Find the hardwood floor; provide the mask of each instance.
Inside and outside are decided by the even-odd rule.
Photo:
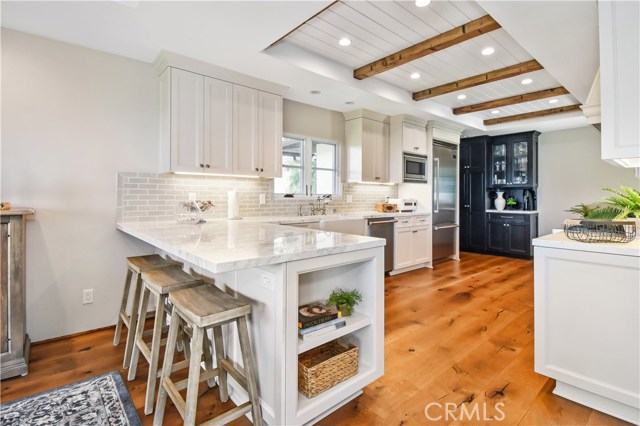
[[[319,422],[320,426],[343,425],[520,425],[524,426],[569,425],[601,426],[629,424],[552,394],[553,381],[533,372],[533,261],[464,253],[461,261],[442,264],[432,270],[425,269],[387,278],[385,288],[385,375],[366,388],[363,395]],[[1,397],[4,402],[117,369],[121,372],[144,424],[152,425],[152,416],[143,416],[146,368],[141,362],[136,380],[126,382],[126,371],[121,367],[124,345],[112,347],[113,328],[71,338],[33,345],[28,376],[1,381]],[[216,388],[209,390],[202,384],[199,422],[229,408],[231,403],[220,404]],[[175,408],[168,402],[164,424],[181,424]],[[244,417],[232,424],[251,424]],[[453,410],[447,417],[445,408]]]

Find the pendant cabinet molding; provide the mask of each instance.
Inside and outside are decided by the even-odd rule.
[[[1,240],[0,255],[1,298],[0,307],[0,380],[27,374],[30,346],[30,340],[26,330],[26,266],[25,262],[26,246],[26,217],[35,213],[32,209],[10,210],[2,211],[0,217],[0,236]]]
[[[160,77],[160,110],[161,114],[159,172],[216,174],[267,177],[281,177],[281,151],[283,124],[283,95],[287,88],[192,59],[164,52],[156,61],[155,67]]]

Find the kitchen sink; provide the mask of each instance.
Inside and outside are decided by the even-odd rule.
[[[328,215],[324,216],[308,216],[293,218],[289,220],[279,222],[279,224],[283,225],[299,227],[311,229],[323,230],[329,232],[336,232],[353,234],[358,235],[365,235],[365,221],[363,218],[346,215]]]

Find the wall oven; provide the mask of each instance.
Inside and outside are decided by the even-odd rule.
[[[403,178],[404,182],[421,183],[427,183],[427,157],[413,154],[403,154]]]

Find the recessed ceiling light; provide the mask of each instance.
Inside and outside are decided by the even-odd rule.
[[[415,0],[415,5],[418,7],[424,7],[428,6],[431,2],[431,0]]]
[[[481,51],[482,55],[487,56],[493,54],[495,51],[496,50],[492,47],[486,47]]]
[[[466,99],[467,96],[465,94],[461,94],[457,96],[458,101],[459,100],[463,100]]]
[[[312,90],[311,92],[310,90],[310,94],[316,95],[321,94],[321,91],[316,90]]]
[[[421,77],[420,73],[416,72],[415,72],[410,75],[411,79],[419,79]]]
[[[497,110],[493,110],[492,109],[491,114],[499,114],[500,112],[500,110],[499,110],[495,109]]]
[[[558,99],[552,99],[547,102],[550,104],[554,104],[558,103]]]
[[[352,105],[356,102],[352,101],[346,101],[345,104],[350,105]]]
[[[339,44],[342,46],[349,46],[351,44],[351,40],[348,38],[344,37],[339,40]]]
[[[530,78],[526,78],[521,81],[522,86],[523,85],[528,85],[532,83],[534,81]]]

